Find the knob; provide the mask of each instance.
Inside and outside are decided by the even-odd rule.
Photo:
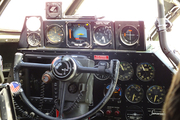
[[[50,71],[46,71],[42,76],[42,80],[44,83],[48,83],[52,81],[51,76],[49,72]]]
[[[120,115],[120,111],[118,110],[114,112],[114,114],[115,116],[119,116]]]
[[[113,112],[111,110],[107,110],[106,113],[106,115],[109,115]]]

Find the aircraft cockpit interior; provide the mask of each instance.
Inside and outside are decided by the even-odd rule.
[[[180,0],[153,0],[149,1],[139,0],[134,1],[130,0],[73,0],[49,0],[41,1],[33,0],[29,1],[19,0],[0,0],[0,115],[2,120],[161,120],[164,115],[163,109],[163,105],[170,86],[172,78],[178,70],[178,65],[180,60],[178,44],[180,37],[178,32],[180,20],[179,16],[180,12]]]

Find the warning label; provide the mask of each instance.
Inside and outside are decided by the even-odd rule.
[[[94,60],[109,60],[109,56],[107,55],[94,55]]]

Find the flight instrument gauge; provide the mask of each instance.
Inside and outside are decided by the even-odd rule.
[[[146,62],[144,63],[142,63],[138,65],[136,70],[136,74],[139,79],[143,81],[149,81],[153,79],[155,74],[155,70],[153,66],[150,64]]]
[[[40,44],[41,40],[41,38],[39,34],[35,32],[30,33],[27,37],[27,43],[31,46],[38,46]]]
[[[130,79],[133,75],[134,71],[132,65],[130,63],[123,61],[120,63],[119,76],[119,80],[124,81],[126,81]]]
[[[49,43],[50,42],[52,44],[57,44],[62,42],[64,38],[64,32],[63,28],[58,25],[54,25],[56,24],[52,25],[51,25],[47,27],[46,32],[46,37]]]
[[[121,31],[120,36],[122,43],[128,46],[132,46],[136,44],[137,43],[138,43],[140,35],[138,29],[133,26],[125,26]]]
[[[152,86],[147,90],[146,94],[147,98],[151,103],[155,104],[159,104],[163,102],[165,97],[165,91],[161,86],[155,85],[153,86]]]
[[[94,31],[93,38],[94,36],[95,43],[101,46],[105,46],[111,43],[112,41],[113,36],[111,28],[107,26],[101,26],[97,27]]]
[[[120,99],[122,95],[122,91],[121,86],[120,88],[117,84],[115,88],[115,89],[111,97],[111,99]],[[109,89],[110,85],[108,85],[105,87],[104,94],[105,95]]]
[[[125,91],[125,96],[128,101],[132,103],[139,103],[143,98],[144,91],[143,90],[139,85],[133,84],[129,86]]]
[[[90,37],[90,24],[88,23],[68,23],[67,25],[68,29],[68,33],[67,46],[72,47],[85,48],[89,48],[91,46]]]
[[[110,78],[110,74],[105,73],[107,74],[101,74],[95,73],[94,76],[99,80],[108,80],[106,79]],[[97,65],[94,67],[97,68],[99,66]],[[108,62],[107,65],[108,66],[109,66]]]

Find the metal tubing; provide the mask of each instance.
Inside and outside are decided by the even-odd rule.
[[[164,0],[157,0],[158,14],[158,24],[159,22],[158,26],[159,40],[161,48],[163,52],[167,57],[168,58],[169,58],[178,66],[180,60],[169,48],[167,44],[166,31],[165,17],[164,8]]]

